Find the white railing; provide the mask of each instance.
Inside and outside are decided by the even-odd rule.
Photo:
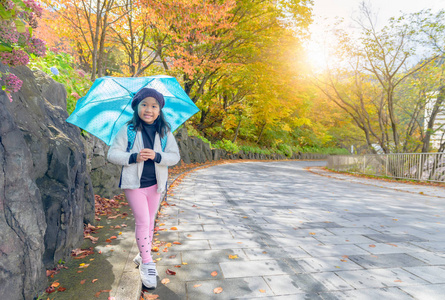
[[[328,158],[327,168],[339,171],[344,171],[354,173],[403,179],[440,182],[445,182],[445,153],[411,153],[409,154],[393,154],[371,155],[333,155]]]

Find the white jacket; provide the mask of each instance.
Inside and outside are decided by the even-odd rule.
[[[123,166],[120,187],[123,189],[136,189],[140,188],[140,180],[143,172],[144,162],[129,164],[129,159],[132,153],[138,153],[144,148],[141,130],[137,132],[135,141],[133,147],[130,152],[126,152],[128,142],[127,127],[125,124],[119,131],[111,145],[106,158],[112,163]],[[156,133],[153,150],[161,155],[161,161],[159,164],[155,162],[155,171],[157,182],[157,192],[162,194],[165,190],[168,177],[168,167],[176,164],[179,162],[180,158],[179,150],[175,138],[171,132],[168,132],[167,141],[164,152],[162,150],[160,137],[158,133]]]

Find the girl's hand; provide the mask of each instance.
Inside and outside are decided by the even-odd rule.
[[[153,160],[155,157],[156,153],[154,150],[146,148],[145,148],[141,150],[137,157],[137,162],[147,161],[149,159]]]

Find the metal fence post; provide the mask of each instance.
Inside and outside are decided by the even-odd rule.
[[[422,163],[422,154],[419,155],[418,170],[418,180],[421,180],[422,169],[421,171],[422,165],[421,167]]]

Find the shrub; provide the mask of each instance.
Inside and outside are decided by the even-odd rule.
[[[278,150],[277,148],[279,154],[285,155],[287,157],[291,157],[293,153],[291,146],[282,143],[278,145]]]
[[[220,141],[219,141],[214,144],[214,147],[217,148],[225,150],[232,153],[237,153],[241,150],[240,149],[235,143],[233,143],[229,140],[224,139]]]
[[[31,69],[39,69],[52,77],[56,81],[64,85],[67,92],[67,110],[70,115],[73,112],[78,99],[83,96],[85,96],[92,84],[92,83],[87,75],[83,70],[75,68],[74,58],[69,54],[61,52],[57,53],[51,51],[47,51],[47,55],[44,57],[38,57],[32,56],[32,59],[29,65]]]

